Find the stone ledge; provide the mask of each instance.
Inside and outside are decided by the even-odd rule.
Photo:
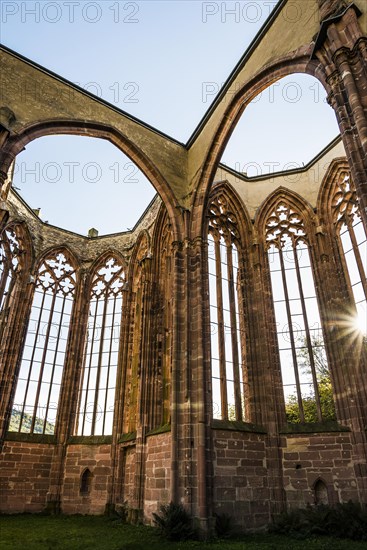
[[[83,445],[94,445],[111,444],[112,442],[112,436],[72,436],[68,438],[67,444],[70,445],[74,444]]]
[[[171,424],[165,424],[163,425],[158,427],[152,430],[145,435],[147,436],[157,435],[159,434],[169,432],[171,431]]]
[[[231,421],[227,420],[213,419],[211,425],[212,429],[219,430],[226,430],[247,432],[254,433],[266,434],[267,432],[265,428],[254,424],[240,421]]]
[[[14,441],[34,443],[55,444],[57,443],[56,436],[49,434],[26,433],[16,432],[7,432],[5,439],[7,441]]]
[[[134,441],[135,443],[136,436],[136,432],[128,432],[130,433],[122,434],[118,439],[118,443],[125,443]]]
[[[340,425],[337,421],[329,421],[327,422],[314,423],[294,424],[288,424],[280,430],[280,434],[321,433],[330,432],[349,432],[351,431],[349,427]]]

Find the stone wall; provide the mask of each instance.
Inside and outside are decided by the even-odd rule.
[[[69,514],[104,514],[108,498],[108,485],[111,474],[111,445],[68,445],[65,463],[64,479],[61,504],[63,512]],[[83,472],[88,468],[92,474],[89,492],[84,494],[81,490],[81,479]]]
[[[346,502],[350,500],[359,501],[355,468],[355,462],[352,458],[352,436],[349,432],[309,434],[305,435],[299,434],[283,437],[282,446],[282,460],[284,475],[284,486],[289,508],[303,506],[315,503],[315,495],[314,488],[317,481],[320,480],[326,485],[329,503]]]
[[[46,507],[47,495],[50,485],[50,474],[55,445],[50,444],[33,443],[17,441],[5,441],[0,458],[0,512],[22,513],[39,512],[43,511]]]
[[[145,469],[145,486],[144,515],[149,521],[152,516],[152,512],[155,512],[160,504],[164,504],[170,502],[170,485],[171,463],[171,435],[169,432],[150,436],[147,439],[147,457]]]
[[[213,430],[214,445],[213,468],[213,495],[214,511],[218,514],[224,513],[228,514],[234,519],[235,523],[245,528],[254,527],[268,523],[270,519],[270,491],[267,470],[265,435],[261,434],[222,430]]]

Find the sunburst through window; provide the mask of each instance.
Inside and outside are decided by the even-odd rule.
[[[335,418],[335,413],[331,385],[317,300],[307,237],[302,216],[281,199],[268,217],[266,223],[266,238],[271,278],[273,301],[277,326],[277,334],[287,418],[291,422],[315,422]]]
[[[366,305],[367,297],[367,241],[366,232],[360,215],[358,200],[355,189],[348,172],[342,172],[336,183],[332,204],[334,219],[341,248],[343,252],[343,257],[354,299],[356,307],[356,316],[351,320],[349,330],[352,331],[358,331],[367,337],[367,309]]]

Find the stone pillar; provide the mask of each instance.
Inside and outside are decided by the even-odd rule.
[[[187,317],[189,336],[188,348],[189,356],[189,370],[187,378],[188,396],[191,405],[188,418],[191,430],[187,434],[185,453],[191,468],[192,515],[196,518],[199,526],[205,534],[210,527],[208,521],[212,514],[209,496],[211,489],[212,465],[210,460],[212,443],[211,438],[211,421],[212,413],[209,407],[210,401],[209,390],[211,386],[210,377],[210,331],[205,330],[209,325],[209,299],[204,290],[204,278],[207,271],[207,242],[200,237],[190,241],[186,241],[185,246],[188,263],[187,283],[189,294]]]
[[[270,495],[270,514],[278,514],[285,510],[286,504],[286,498],[283,485],[283,475],[280,449],[281,443],[279,432],[284,426],[286,422],[284,399],[278,351],[278,342],[275,328],[276,323],[273,306],[270,273],[268,268],[267,253],[262,239],[255,231],[249,249],[246,276],[244,283],[245,299],[247,307],[247,366],[250,389],[250,421],[266,429],[266,455],[267,473]]]
[[[19,275],[19,279],[14,289],[15,293],[11,309],[3,335],[1,343],[0,362],[0,392],[1,396],[0,405],[0,448],[1,448],[7,431],[11,415],[11,410],[17,381],[20,359],[27,328],[34,288],[30,281],[31,272],[28,265],[24,265],[22,271]]]
[[[325,71],[327,85],[329,89],[328,101],[335,111],[354,182],[360,202],[362,218],[367,227],[367,93],[366,82],[367,60],[367,37],[363,36],[358,20],[360,13],[359,9],[351,3],[347,8],[345,0],[319,0],[321,27],[314,46],[313,56],[319,60]]]
[[[150,423],[152,419],[149,417],[152,383],[150,378],[151,364],[151,351],[152,347],[151,334],[151,304],[152,300],[151,283],[151,255],[146,253],[146,256],[140,260],[141,269],[142,301],[140,346],[141,346],[138,376],[137,413],[137,428],[135,452],[135,459],[134,500],[132,506],[136,511],[136,518],[131,519],[137,521],[143,520],[144,512],[145,467],[146,453],[146,435],[151,427]]]
[[[171,501],[178,504],[183,500],[188,503],[188,492],[185,487],[186,481],[183,448],[184,435],[186,431],[185,421],[187,421],[185,412],[188,406],[187,384],[188,362],[188,349],[187,320],[188,304],[186,287],[187,281],[187,255],[182,241],[175,241],[172,246],[173,252],[173,292],[174,296],[173,311],[173,339],[172,372],[171,415],[171,436],[172,440],[171,455]]]
[[[333,385],[334,400],[337,414],[337,419],[352,430],[351,438],[353,443],[352,458],[361,501],[365,503],[367,496],[367,441],[365,428],[367,420],[367,408],[366,363],[367,355],[363,336],[358,334],[348,322],[350,315],[352,299],[349,294],[338,249],[334,245],[332,237],[335,230],[330,223],[327,227],[320,223],[316,228],[316,239],[313,248],[315,282],[318,289],[321,322],[324,328],[325,342],[328,354],[329,367]]]

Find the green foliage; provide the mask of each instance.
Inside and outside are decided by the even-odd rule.
[[[332,507],[324,505],[310,506],[304,509],[292,510],[281,515],[276,520],[269,528],[269,532],[287,535],[296,538],[306,538],[316,535],[330,536],[352,540],[367,541],[367,511],[358,504],[350,501]]]
[[[6,550],[70,550],[200,550],[308,550],[365,550],[366,542],[361,542],[323,537],[304,540],[296,540],[283,535],[263,533],[243,536],[233,539],[215,541],[208,543],[197,541],[172,542],[157,537],[155,528],[145,526],[135,526],[122,523],[120,519],[103,516],[47,516],[39,514],[25,514],[0,516],[0,548]]]
[[[228,514],[222,513],[220,514],[215,514],[215,532],[218,538],[221,539],[229,538],[232,533],[232,517]]]
[[[49,422],[46,422],[45,431],[43,432],[44,423],[43,419],[36,417],[33,433],[41,434],[44,433],[49,435],[53,435],[55,431],[55,425]],[[21,414],[17,409],[12,409],[11,417],[9,427],[9,431],[13,432],[17,432],[19,427],[20,420]],[[30,433],[30,429],[32,421],[32,416],[24,412],[22,424],[22,432],[26,433]]]
[[[336,419],[332,387],[329,376],[326,377],[318,378],[318,387],[323,420],[327,421]],[[306,423],[315,423],[319,421],[317,413],[316,403],[314,395],[309,395],[302,399],[304,414]],[[288,422],[293,423],[299,423],[301,422],[297,396],[293,395],[288,398],[286,405],[286,414]]]
[[[171,502],[170,504],[160,506],[159,513],[153,513],[153,522],[161,535],[168,540],[173,541],[184,541],[194,537],[195,533],[192,527],[192,522],[191,518],[181,504],[175,504]]]
[[[315,336],[312,340],[313,359],[315,366],[316,374],[322,417],[324,421],[336,420],[332,386],[324,347],[320,339]],[[317,411],[315,396],[312,392],[311,394],[302,398],[303,409],[306,423],[314,423],[319,422]],[[301,421],[297,395],[288,396],[286,403],[286,411],[287,421],[291,423],[300,423]],[[311,366],[307,347],[307,343],[304,338],[301,343],[303,347],[297,349],[297,363],[300,371],[309,375],[311,374]]]

